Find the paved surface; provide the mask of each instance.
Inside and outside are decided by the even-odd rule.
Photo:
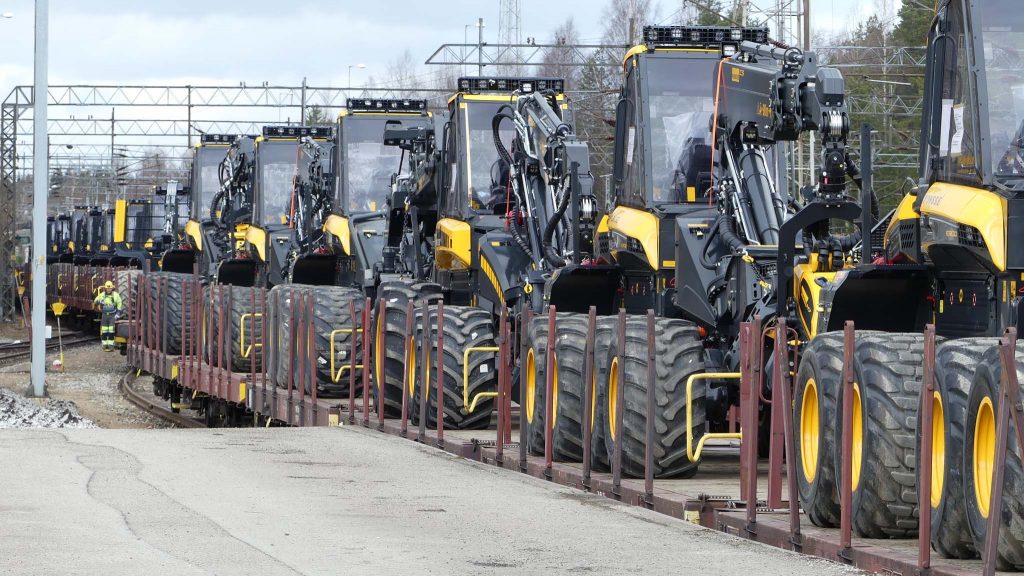
[[[697,570],[702,575],[826,575],[851,573],[847,568],[738,539],[645,511],[506,471],[468,462],[400,439],[356,429],[183,430],[0,430],[0,522],[1,574],[217,575],[424,574],[677,574]]]

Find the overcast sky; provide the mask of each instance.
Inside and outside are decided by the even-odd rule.
[[[306,76],[311,84],[337,86],[347,84],[348,64],[366,63],[366,70],[353,70],[353,84],[360,85],[371,76],[382,77],[387,64],[408,48],[419,63],[444,42],[463,42],[465,24],[473,24],[478,16],[486,19],[485,40],[497,42],[498,0],[392,1],[286,0],[51,0],[51,83],[199,83],[237,85],[241,80],[250,83],[297,84]],[[0,19],[0,89],[5,97],[14,84],[31,84],[33,0],[0,0],[0,11],[13,13],[13,19]],[[552,28],[572,15],[584,41],[597,41],[601,35],[600,14],[605,0],[522,0],[523,37],[547,38]],[[839,30],[874,11],[874,0],[811,0],[816,29]],[[660,0],[659,15],[666,18],[677,9],[679,1]],[[776,0],[760,0],[765,4],[773,5]],[[469,29],[471,39],[477,29]]]
[[[304,77],[314,86],[342,87],[348,83],[349,65],[366,64],[366,69],[352,69],[352,85],[363,86],[372,78],[383,79],[388,65],[408,49],[418,65],[443,43],[462,43],[465,34],[474,43],[476,18],[485,18],[485,41],[497,43],[499,0],[393,0],[387,1],[297,0],[50,0],[50,84],[90,84],[253,85],[299,85]],[[11,19],[0,19],[0,99],[5,99],[14,86],[32,84],[33,0],[0,0],[0,12],[13,14]],[[583,43],[598,43],[602,35],[601,11],[609,0],[522,0],[522,38],[535,37],[540,44],[548,40],[553,28],[573,16]],[[892,12],[900,0],[811,0],[815,33],[839,33],[879,10]],[[294,120],[295,111],[211,109],[196,111],[193,119],[244,120],[267,122]],[[137,107],[118,110],[118,118],[182,118],[182,109]],[[109,117],[110,109],[51,109],[51,118]],[[659,23],[672,19],[682,0],[656,0]],[[64,137],[54,143],[99,144],[110,141],[97,137]],[[122,138],[121,143],[169,144],[168,139]],[[752,0],[756,4],[773,7],[778,0]],[[426,77],[430,67],[422,66],[419,72]]]

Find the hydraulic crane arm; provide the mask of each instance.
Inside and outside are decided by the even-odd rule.
[[[596,200],[592,192],[593,179],[590,173],[588,145],[577,139],[573,128],[557,111],[557,102],[553,93],[533,92],[520,95],[514,106],[503,107],[493,120],[494,142],[500,157],[509,167],[509,228],[517,243],[538,268],[557,269],[572,263],[578,264],[593,254],[593,234],[596,217]],[[511,150],[507,150],[499,135],[499,127],[504,120],[511,120],[516,131]]]

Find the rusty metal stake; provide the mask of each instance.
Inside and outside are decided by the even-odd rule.
[[[791,372],[795,366],[790,366],[789,345],[789,332],[785,318],[779,318],[777,325],[777,336],[775,342],[775,374],[773,378],[774,387],[779,393],[779,400],[783,429],[783,436],[786,462],[787,492],[791,537],[790,541],[796,551],[800,551],[803,545],[801,533],[799,495],[797,484],[797,475],[795,455],[795,433],[793,428]]]
[[[305,351],[308,366],[311,395],[310,411],[312,412],[310,420],[313,426],[317,425],[318,405],[318,391],[317,352],[316,345],[317,341],[316,334],[316,320],[315,316],[316,302],[316,293],[311,291],[308,296],[308,304],[307,313],[309,317],[307,339],[307,345]]]
[[[554,360],[554,345],[556,338],[556,307],[552,304],[548,309],[548,335],[545,347],[545,415],[543,423],[545,444],[544,449],[545,462],[544,475],[546,479],[552,480],[553,449],[553,434],[555,422],[555,417],[553,409],[554,399],[554,380],[556,367]]]
[[[254,340],[252,352],[250,355],[250,382],[255,382],[256,380],[257,365],[255,361],[255,342],[256,326],[255,322],[256,316],[256,288],[250,288],[251,306],[253,313],[249,318],[250,324],[250,332],[253,336]],[[185,332],[185,324],[183,321],[182,329],[183,337]],[[185,302],[184,298],[181,302]]]
[[[370,393],[369,388],[370,366],[370,353],[369,332],[371,299],[368,297],[363,300],[362,323],[362,329],[360,340],[362,347],[362,418],[364,427],[369,427],[369,411]]]
[[[412,345],[412,338],[414,314],[414,304],[412,300],[408,300],[406,307],[406,320],[405,331],[406,337],[404,342],[402,396],[400,434],[402,438],[408,438],[409,396],[409,389],[412,383],[410,380],[415,378],[415,374],[410,375],[409,367],[414,365],[414,359],[415,351]],[[382,314],[386,314],[386,310],[382,308]]]
[[[618,361],[615,400],[615,413],[611,415],[615,425],[613,428],[617,434],[613,434],[611,439],[614,443],[612,463],[612,494],[614,498],[621,499],[622,454],[622,443],[624,434],[622,428],[622,418],[624,391],[625,354],[626,348],[626,312],[624,308],[620,308],[617,321],[618,332],[617,339],[616,357]]]
[[[350,299],[350,311],[351,329],[350,333],[349,382],[348,413],[348,421],[351,426],[355,421],[355,378],[357,362],[357,347],[358,327],[356,299]]]
[[[653,508],[654,460],[653,450],[655,425],[655,390],[657,377],[655,363],[656,352],[655,313],[653,309],[649,309],[647,315],[647,360],[648,366],[646,400],[645,450],[644,484],[645,488],[644,503],[648,508]]]
[[[595,364],[596,314],[596,306],[590,306],[588,316],[587,338],[584,351],[583,410],[583,417],[581,421],[581,435],[583,439],[582,486],[587,491],[591,490],[592,454],[592,424],[594,420],[594,396],[596,392],[594,384]]]
[[[437,435],[437,447],[443,449],[444,445],[444,419],[443,415],[444,401],[443,385],[445,380],[443,371],[444,365],[444,301],[438,301],[437,316],[437,336],[436,397],[437,411],[436,415]]]
[[[423,351],[422,358],[422,384],[420,394],[420,406],[419,425],[417,441],[425,443],[426,435],[427,403],[428,405],[430,387],[429,383],[430,367],[430,338],[431,327],[429,321],[429,304],[426,299],[422,299],[422,314],[421,323],[422,327],[421,336],[421,347]]]
[[[506,409],[508,370],[508,352],[509,340],[507,307],[502,307],[499,324],[498,339],[498,356],[496,366],[498,374],[497,414],[498,418],[495,451],[495,460],[499,463],[503,462],[506,423],[511,418]]]
[[[308,332],[308,324],[306,310],[307,292],[302,292],[292,308],[298,316],[298,332],[295,351],[291,360],[291,365],[295,366],[298,374],[299,414],[299,425],[305,425],[306,419],[305,403],[307,375],[305,359],[305,343]]]
[[[931,485],[933,465],[933,432],[935,384],[934,379],[935,357],[935,328],[933,324],[927,324],[924,333],[923,384],[921,388],[920,412],[921,416],[920,467],[918,472],[919,504],[918,567],[922,575],[930,574],[930,553],[932,500]]]
[[[261,340],[261,369],[259,374],[261,387],[263,392],[262,398],[264,404],[259,408],[264,408],[266,404],[266,398],[267,380],[266,376],[267,364],[267,332],[268,318],[267,311],[268,293],[266,288],[261,288],[260,294],[262,305]],[[253,410],[255,415],[258,406],[254,405]],[[254,414],[254,426],[257,425],[255,416]],[[276,403],[273,408],[276,412]]]
[[[994,575],[998,551],[999,532],[1001,527],[1003,503],[1002,497],[1008,446],[1011,411],[1010,407],[1013,406],[1012,416],[1016,431],[1018,447],[1024,459],[1024,433],[1020,403],[1020,393],[1015,361],[1017,334],[1015,327],[1009,327],[999,345],[1000,359],[1002,369],[996,433],[997,440],[991,492],[990,509],[987,521],[986,536],[982,558],[984,562],[983,575],[990,576]]]
[[[219,396],[225,365],[225,340],[227,333],[225,326],[225,312],[230,310],[229,304],[227,304],[223,285],[218,285],[218,293],[220,306],[218,312],[218,325],[219,329],[217,347],[218,345],[218,367],[216,383],[211,385],[209,388],[216,391]],[[227,362],[231,362],[229,347]]]
[[[749,351],[747,368],[750,375],[749,400],[745,405],[743,417],[741,447],[745,446],[746,461],[748,469],[745,479],[746,517],[747,525],[745,529],[750,534],[756,534],[758,470],[759,461],[758,456],[758,417],[761,392],[758,384],[763,381],[762,376],[763,367],[760,340],[763,329],[762,318],[756,315],[745,340]]]
[[[853,321],[846,321],[844,328],[842,391],[843,396],[842,407],[842,435],[841,470],[842,474],[841,483],[841,515],[840,524],[841,534],[840,549],[838,556],[848,562],[852,562],[852,529],[853,435],[854,368],[855,328]]]
[[[528,472],[528,454],[527,443],[530,423],[529,417],[526,413],[526,391],[527,375],[524,363],[528,355],[527,336],[533,317],[533,311],[527,308],[525,318],[520,318],[520,353],[519,357],[520,375],[520,396],[519,400],[520,412],[519,418],[520,436],[519,450],[520,454],[519,466],[521,472]]]
[[[376,406],[378,414],[378,431],[384,432],[385,417],[384,407],[384,391],[386,379],[386,371],[383,369],[386,358],[377,358],[376,350],[377,346],[377,338],[384,338],[384,330],[377,334],[376,326],[381,322],[385,322],[386,318],[385,313],[385,302],[382,296],[379,300],[379,305],[380,315],[374,323],[374,335],[372,340],[374,344],[374,366],[379,362],[381,366],[380,375],[374,371],[374,386],[377,392],[376,399]],[[385,346],[382,342],[380,349],[383,353],[385,350]]]

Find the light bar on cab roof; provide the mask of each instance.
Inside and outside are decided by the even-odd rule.
[[[531,93],[537,91],[553,91],[557,93],[564,93],[564,80],[559,78],[539,77],[460,77],[458,81],[458,91],[472,93],[481,92],[510,92]]]
[[[229,144],[233,142],[237,139],[238,135],[232,134],[211,134],[207,133],[200,136],[200,142],[206,144]]]
[[[365,112],[369,111],[380,112],[427,112],[427,101],[424,99],[373,99],[351,98],[346,101],[346,108],[351,112]]]
[[[299,138],[308,136],[314,138],[331,138],[333,135],[333,127],[329,126],[263,126],[262,133],[264,137],[273,138]]]
[[[702,26],[645,26],[643,32],[644,42],[650,47],[721,48],[726,45],[736,46],[743,41],[762,43],[768,42],[769,32],[768,27],[742,27]]]

